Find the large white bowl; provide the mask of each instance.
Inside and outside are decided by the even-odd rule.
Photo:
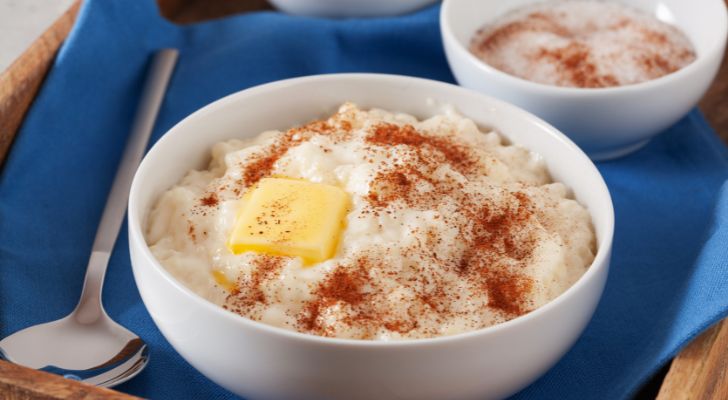
[[[254,399],[479,399],[504,397],[528,385],[556,363],[577,339],[591,317],[602,292],[608,270],[613,231],[613,210],[610,195],[596,167],[569,139],[536,117],[501,101],[453,85],[411,77],[365,74],[343,74],[315,76],[281,81],[238,92],[206,106],[177,124],[152,148],[137,171],[130,194],[129,215],[130,247],[134,276],[145,305],[164,336],[187,361],[212,380],[235,393]],[[248,137],[272,128],[282,129],[333,113],[347,99],[365,107],[376,107],[427,117],[438,113],[442,104],[449,104],[481,125],[494,128],[514,142],[541,153],[555,178],[573,188],[576,198],[590,209],[598,241],[598,251],[593,265],[576,284],[552,302],[524,316],[490,328],[442,338],[388,342],[362,341],[325,338],[279,329],[238,316],[200,298],[166,271],[150,252],[142,232],[149,209],[161,193],[176,183],[189,169],[205,167],[212,144],[235,137]]]
[[[504,73],[482,62],[468,51],[471,38],[480,27],[515,8],[545,0],[444,0],[440,17],[441,32],[448,61],[457,81],[462,85],[513,103],[539,116],[564,132],[596,160],[613,158],[635,151],[647,143],[651,137],[675,123],[695,106],[715,77],[722,59],[728,31],[728,19],[724,0],[616,0],[647,11],[661,20],[675,25],[684,31],[692,42],[697,52],[697,59],[690,65],[672,74],[644,83],[612,88],[585,89],[556,87],[532,82]]]
[[[269,0],[275,7],[290,14],[311,16],[334,17],[367,17],[397,15],[413,11],[435,2],[437,0]]]

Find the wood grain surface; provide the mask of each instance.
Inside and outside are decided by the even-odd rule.
[[[725,54],[718,76],[701,101],[699,107],[712,127],[713,127],[724,143],[728,145],[728,53]]]
[[[658,395],[657,400],[710,399],[728,399],[728,322],[724,321],[705,332],[688,346],[675,358],[665,379]]]
[[[672,362],[658,394],[657,400],[692,400],[713,399],[728,400],[728,319],[724,319],[690,343]],[[701,110],[710,124],[716,131],[724,143],[728,146],[728,53],[725,54],[718,76],[699,104]]]
[[[247,12],[264,10],[273,8],[266,0],[162,0],[157,0],[162,15],[169,20],[178,24],[186,24],[214,19],[236,14]]]
[[[71,28],[80,4],[79,0],[48,29],[0,78],[0,168],[11,145],[12,141],[46,74],[52,63],[54,55]],[[658,394],[658,400],[728,399],[728,320],[724,320],[705,332],[684,349],[673,361]],[[0,361],[0,399],[16,400],[77,399],[111,399],[130,400],[138,398],[106,389],[98,388],[50,374],[29,369]],[[271,8],[265,0],[158,0],[162,15],[174,22],[184,24],[216,18],[237,13]],[[728,145],[728,61],[724,59],[719,76],[701,102],[700,107],[708,120],[724,142]]]
[[[13,364],[0,361],[0,399],[7,400],[94,400],[98,399],[111,400],[134,400],[139,398],[120,393],[109,389],[95,387],[67,379],[57,375],[25,368]]]
[[[0,168],[3,163],[19,127],[25,115],[37,93],[46,74],[53,62],[56,52],[72,27],[80,6],[80,0],[78,0],[47,30],[0,76]]]

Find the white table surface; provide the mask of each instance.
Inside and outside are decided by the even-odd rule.
[[[0,73],[5,70],[59,17],[70,7],[74,0],[0,0]]]

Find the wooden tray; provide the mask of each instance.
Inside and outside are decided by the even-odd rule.
[[[12,142],[53,61],[56,52],[72,27],[79,9],[81,0],[77,0],[31,47],[0,76],[0,169],[11,148]],[[644,389],[638,397],[651,398],[656,392],[658,400],[679,399],[728,399],[728,318],[708,330],[689,345],[673,360],[663,381],[657,380],[651,384],[657,387]],[[98,388],[43,372],[0,361],[0,399],[18,400],[61,399],[87,400],[96,399],[112,399],[129,400],[138,398],[108,389]],[[265,0],[157,0],[162,15],[176,23],[184,24],[217,18],[237,13],[270,8]],[[700,108],[724,142],[728,144],[728,63],[725,57],[719,76],[700,104]]]

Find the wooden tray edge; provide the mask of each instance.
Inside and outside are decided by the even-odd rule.
[[[9,151],[15,136],[53,61],[58,49],[69,33],[77,15],[82,0],[77,0],[31,47],[0,76],[0,169]],[[659,392],[658,400],[728,398],[728,318],[718,323],[687,346],[674,360]],[[62,399],[111,399],[130,400],[139,398],[111,390],[92,386],[43,372],[0,361],[0,391],[5,399],[13,400]],[[724,104],[728,96],[728,64],[724,58],[720,74],[710,91],[701,102],[701,109],[724,142],[728,143],[728,117]],[[202,20],[189,13],[176,9],[167,16],[182,12],[180,22],[185,23]],[[176,8],[182,0],[169,0]],[[252,7],[243,6],[246,11]],[[192,1],[199,6],[199,1]],[[158,0],[160,4],[165,0]]]
[[[64,14],[60,17],[0,76],[0,167],[2,167],[16,134],[44,79],[52,64],[58,49],[67,36],[71,29],[78,13],[82,0],[76,0]]]

